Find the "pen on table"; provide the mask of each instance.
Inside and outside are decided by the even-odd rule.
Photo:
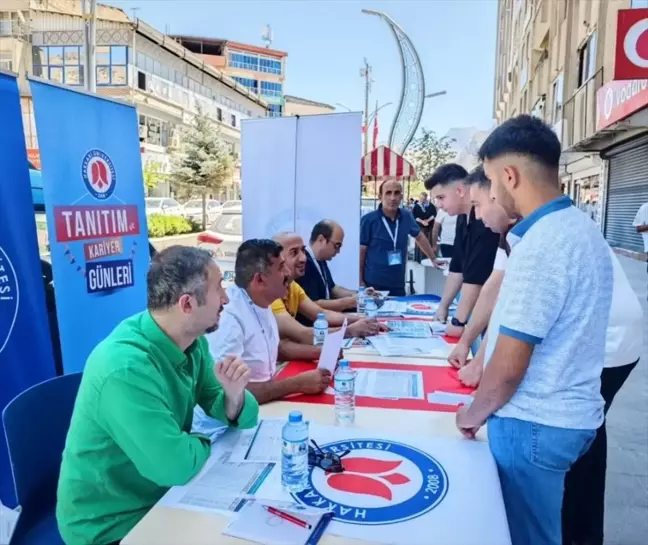
[[[270,506],[264,506],[265,509],[270,513],[276,516],[299,526],[303,527],[307,529],[312,529],[312,525],[290,514]]]

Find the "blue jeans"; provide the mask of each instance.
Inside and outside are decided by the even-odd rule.
[[[511,418],[492,416],[488,421],[488,436],[490,448],[497,465],[507,517],[513,545],[562,545],[561,513],[565,476],[571,465],[589,449],[597,430],[578,430],[552,427]]]

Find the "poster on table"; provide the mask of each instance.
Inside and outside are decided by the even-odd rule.
[[[199,475],[186,485],[172,488],[162,499],[159,505],[179,509],[235,516],[250,495],[262,501],[281,502],[293,501],[306,507],[333,511],[333,520],[326,533],[377,544],[438,545],[510,545],[511,541],[496,465],[486,442],[399,434],[377,429],[348,428],[310,423],[309,435],[324,452],[342,456],[343,473],[326,472],[318,467],[309,467],[307,488],[290,495],[281,486],[281,430],[285,420],[264,418],[255,430],[230,430],[213,445],[212,455]]]
[[[14,76],[0,73],[0,118],[2,122],[0,133],[0,215],[2,226],[0,230],[0,413],[13,398],[31,386],[54,376],[55,371],[48,323],[33,207],[28,163],[23,128],[18,85]],[[16,506],[11,469],[6,448],[3,425],[0,419],[0,502],[11,507]]]
[[[123,319],[146,308],[146,275],[149,264],[148,240],[136,109],[132,106],[39,81],[31,81],[42,166],[44,189],[64,369],[66,373],[81,371],[89,354]]]
[[[345,231],[345,240],[340,254],[329,263],[334,280],[340,285],[353,289],[358,288],[359,270],[359,232],[361,195],[360,172],[361,142],[361,115],[357,113],[346,113],[280,118],[245,120],[242,124],[242,170],[243,238],[269,238],[283,231],[296,231],[308,243],[313,226],[322,219],[332,219],[339,223]]]

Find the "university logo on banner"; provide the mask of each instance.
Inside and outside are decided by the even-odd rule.
[[[345,471],[341,473],[327,473],[318,468],[311,468],[307,490],[292,495],[301,503],[307,506],[332,510],[336,521],[358,525],[383,525],[404,522],[424,515],[439,505],[445,497],[448,490],[448,479],[445,469],[432,457],[419,449],[394,441],[366,439],[356,440],[352,439],[321,445],[322,451],[340,455],[349,451],[342,459]]]
[[[614,80],[638,80],[648,78],[648,9],[627,9],[618,11],[617,24],[617,35]]]
[[[146,308],[146,274],[149,262],[148,240],[144,206],[144,195],[136,111],[132,106],[35,81],[31,82],[43,170],[44,192],[57,300],[57,310],[65,372],[81,371],[90,352],[123,319]],[[80,116],[93,122],[78,123]]]

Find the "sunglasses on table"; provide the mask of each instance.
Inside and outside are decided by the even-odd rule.
[[[309,466],[318,467],[329,473],[340,473],[344,472],[344,468],[342,464],[342,458],[350,453],[350,449],[338,455],[333,453],[324,452],[315,441],[311,439],[313,446],[309,446],[308,460]]]

